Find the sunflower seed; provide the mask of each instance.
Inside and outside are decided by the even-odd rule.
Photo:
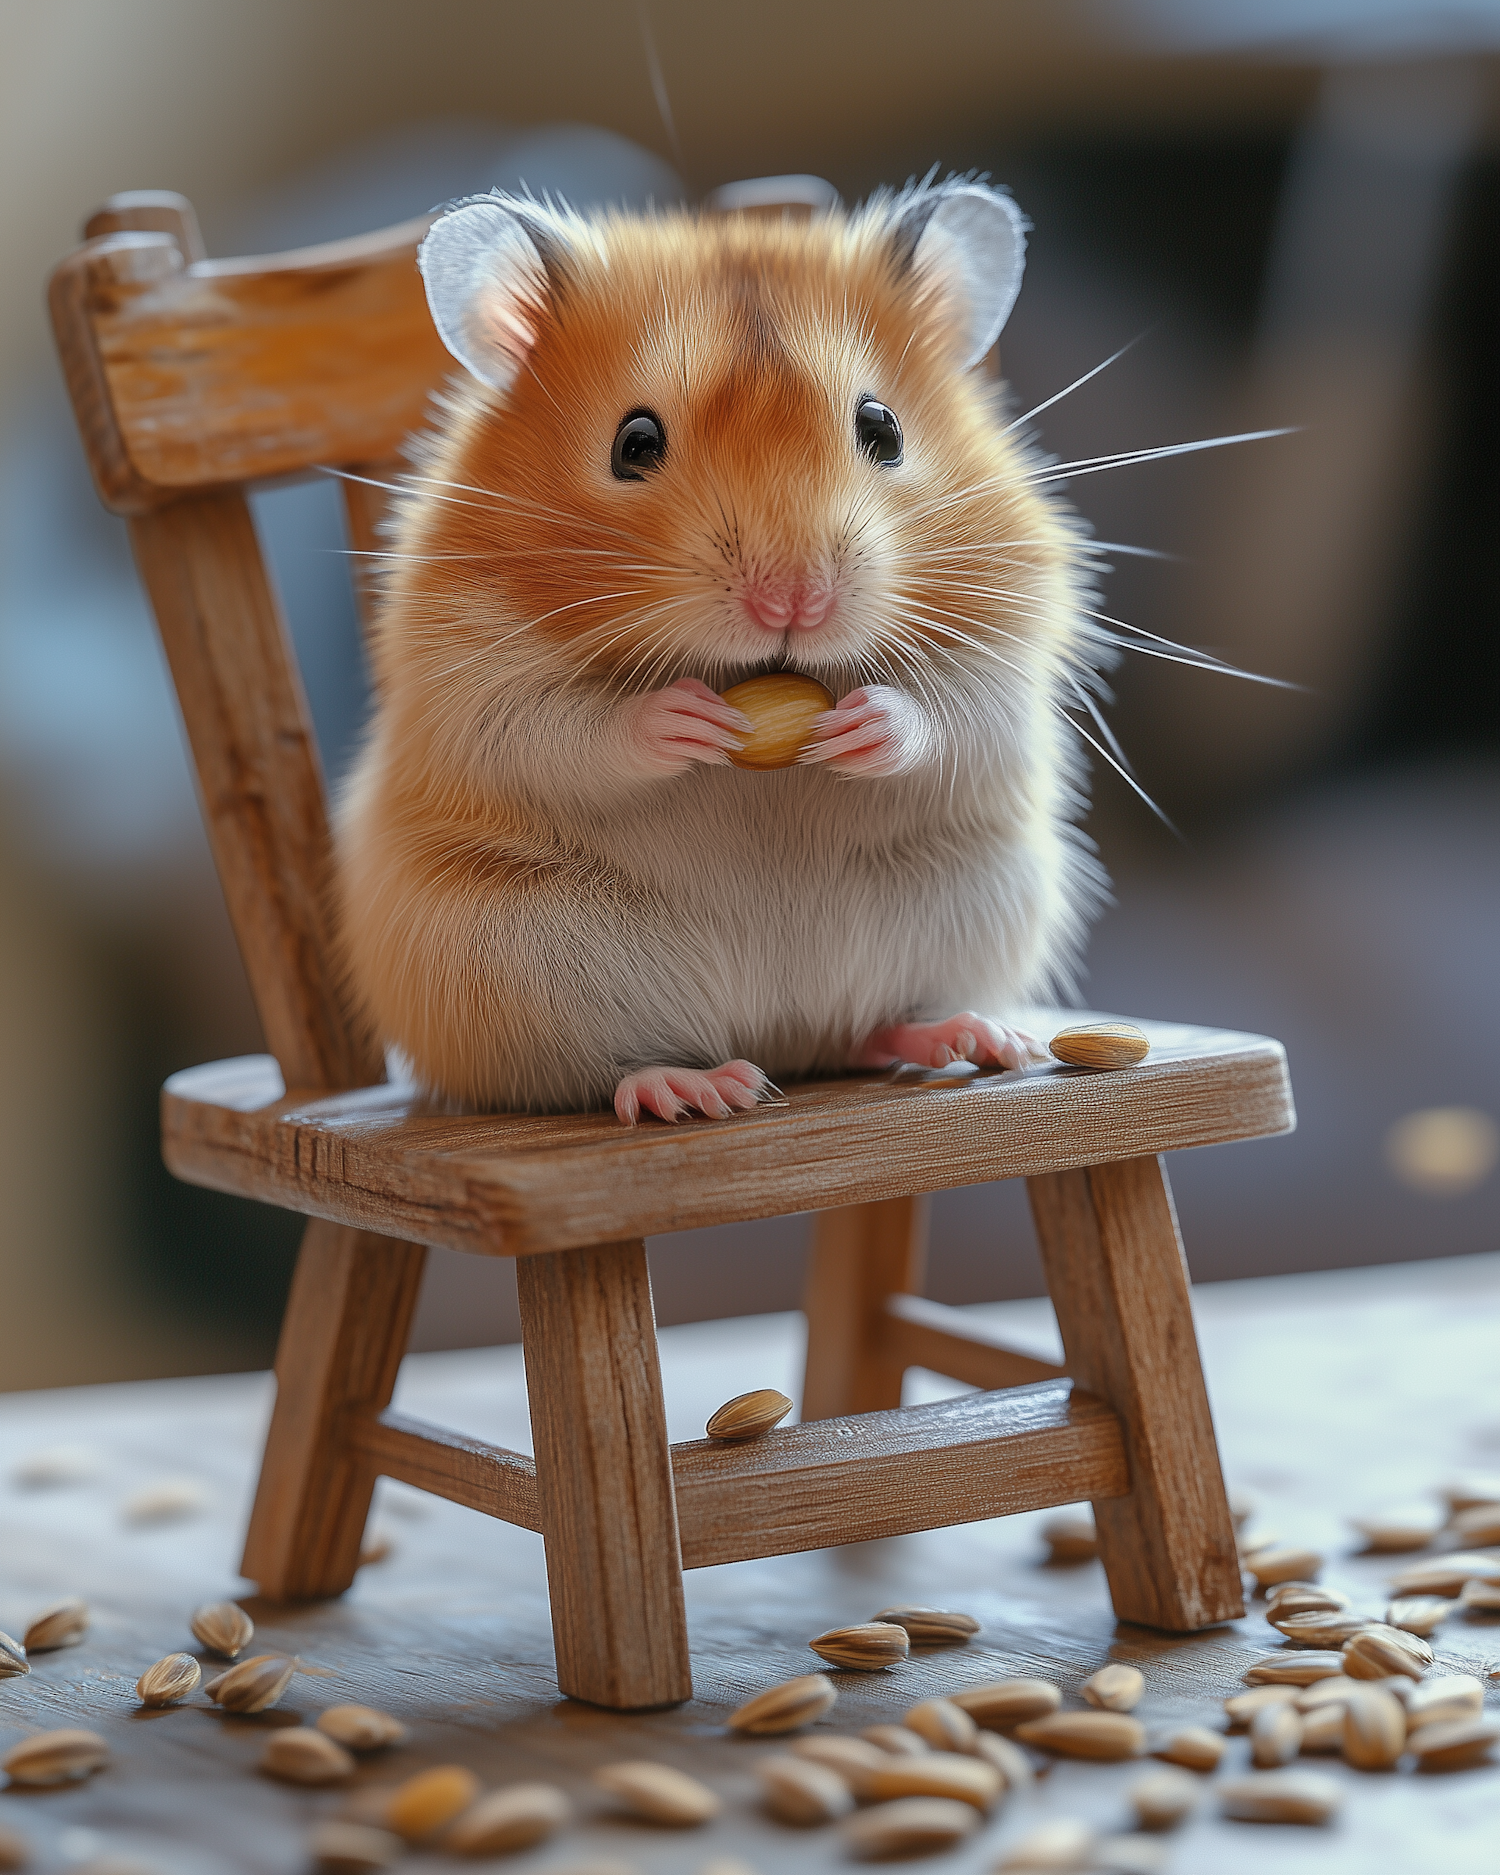
[[[275,1730],[267,1737],[260,1760],[261,1768],[271,1775],[289,1782],[312,1786],[321,1786],[339,1782],[351,1776],[356,1768],[353,1756],[331,1738],[314,1729],[300,1726]]]
[[[1303,1720],[1301,1753],[1342,1753],[1344,1744],[1344,1725],[1345,1705],[1341,1702],[1336,1704],[1328,1704],[1306,1714]]]
[[[1270,1621],[1295,1614],[1335,1611],[1349,1607],[1350,1597],[1342,1592],[1320,1585],[1295,1580],[1275,1586],[1267,1597],[1266,1619]]]
[[[1346,1760],[1353,1768],[1370,1771],[1393,1768],[1406,1745],[1406,1716],[1398,1701],[1383,1688],[1367,1685],[1356,1689],[1344,1706],[1343,1751]]]
[[[858,1789],[858,1781],[864,1772],[884,1762],[888,1754],[875,1744],[863,1739],[832,1735],[815,1735],[795,1741],[790,1748],[796,1756],[834,1771],[854,1789]]]
[[[754,1767],[764,1788],[766,1807],[779,1821],[809,1828],[839,1819],[854,1808],[854,1795],[846,1779],[827,1765],[787,1754],[767,1757]]]
[[[194,1611],[190,1621],[191,1631],[203,1646],[216,1653],[233,1661],[253,1637],[255,1630],[251,1619],[236,1603],[226,1601],[202,1605]]]
[[[563,1790],[543,1783],[522,1783],[489,1792],[459,1817],[443,1839],[443,1848],[450,1853],[471,1856],[506,1854],[535,1844],[551,1836],[571,1818],[571,1805]]]
[[[1458,1512],[1452,1520],[1452,1531],[1463,1541],[1479,1546],[1500,1545],[1500,1504],[1473,1505]]]
[[[1016,1736],[1026,1743],[1067,1756],[1109,1761],[1141,1756],[1145,1748],[1145,1728],[1139,1721],[1125,1714],[1101,1711],[1057,1713],[1027,1722],[1016,1728]]]
[[[1245,1565],[1261,1588],[1296,1579],[1306,1581],[1315,1580],[1324,1565],[1324,1559],[1319,1553],[1305,1549],[1280,1546],[1257,1550],[1246,1558]]]
[[[927,1752],[930,1748],[926,1740],[905,1726],[882,1724],[864,1728],[861,1734],[861,1739],[876,1746],[889,1755],[901,1757],[917,1755]]]
[[[1141,1828],[1153,1830],[1172,1829],[1187,1816],[1197,1803],[1200,1790],[1198,1781],[1184,1770],[1160,1769],[1148,1773],[1133,1783],[1125,1793],[1134,1810]]]
[[[1167,1864],[1168,1846],[1157,1838],[1137,1834],[1102,1838],[1092,1850],[1089,1868],[1101,1875],[1159,1875]]]
[[[1422,1726],[1409,1741],[1422,1771],[1443,1771],[1467,1768],[1489,1761],[1493,1746],[1500,1737],[1500,1719],[1477,1718]]]
[[[1459,1596],[1467,1582],[1475,1579],[1500,1583],[1500,1559],[1475,1552],[1452,1552],[1407,1566],[1393,1578],[1392,1587],[1397,1595],[1427,1594]]]
[[[1049,1549],[1049,1560],[1054,1563],[1075,1563],[1095,1559],[1098,1555],[1097,1529],[1091,1513],[1069,1512],[1050,1518],[1043,1524],[1041,1534]]]
[[[1334,1646],[1340,1646],[1369,1623],[1370,1617],[1345,1610],[1313,1610],[1305,1613],[1273,1614],[1268,1616],[1271,1625],[1296,1646],[1325,1649]]]
[[[864,1671],[877,1671],[908,1659],[910,1643],[906,1629],[894,1623],[874,1621],[827,1632],[809,1642],[810,1649],[836,1667]]]
[[[1008,1846],[995,1867],[996,1871],[1037,1872],[1060,1875],[1071,1875],[1071,1871],[1088,1869],[1093,1863],[1097,1840],[1095,1831],[1087,1824],[1077,1819],[1059,1818],[1036,1827]]]
[[[1431,1723],[1448,1723],[1480,1717],[1483,1709],[1483,1685],[1475,1675],[1455,1673],[1428,1680],[1412,1688],[1407,1708],[1407,1728],[1412,1731]]]
[[[0,1764],[16,1784],[35,1786],[54,1786],[78,1781],[101,1768],[109,1759],[109,1749],[104,1739],[92,1731],[73,1729],[57,1729],[34,1734],[12,1747]]]
[[[1297,1701],[1298,1687],[1284,1684],[1270,1684],[1258,1686],[1244,1693],[1231,1696],[1224,1701],[1224,1709],[1232,1727],[1237,1729],[1249,1727],[1258,1713],[1265,1708]]]
[[[773,1686],[743,1703],[726,1721],[730,1729],[754,1736],[778,1735],[800,1729],[811,1724],[832,1708],[839,1695],[824,1674],[806,1674]]]
[[[349,1750],[370,1751],[401,1742],[407,1735],[407,1727],[390,1715],[380,1710],[357,1704],[345,1704],[326,1709],[316,1721],[317,1729]]]
[[[389,1828],[408,1842],[416,1842],[433,1835],[468,1809],[480,1795],[480,1784],[473,1772],[462,1766],[446,1765],[431,1768],[406,1780],[389,1793],[382,1806],[383,1819]]]
[[[956,1692],[950,1695],[951,1702],[967,1712],[977,1725],[996,1730],[1003,1729],[1054,1711],[1061,1705],[1061,1689],[1051,1682],[1033,1678],[1013,1678]]]
[[[1492,1582],[1473,1578],[1464,1584],[1460,1598],[1460,1604],[1465,1613],[1500,1614],[1500,1581]]]
[[[89,1481],[102,1471],[102,1461],[98,1451],[79,1445],[59,1445],[35,1452],[18,1463],[11,1475],[16,1484],[27,1489],[42,1489],[62,1487]]]
[[[296,1670],[296,1660],[275,1653],[252,1657],[229,1669],[204,1686],[204,1693],[226,1711],[248,1714],[266,1710],[275,1705],[286,1690]]]
[[[1470,1508],[1500,1504],[1500,1477],[1469,1477],[1451,1483],[1443,1489],[1442,1494],[1452,1515]]]
[[[924,1739],[933,1750],[972,1754],[978,1726],[972,1716],[949,1699],[933,1698],[916,1704],[905,1714],[902,1723],[904,1727]]]
[[[1368,1683],[1340,1674],[1315,1682],[1298,1694],[1295,1702],[1297,1709],[1305,1714],[1328,1707],[1341,1707],[1359,1687]]]
[[[1324,1824],[1332,1818],[1343,1800],[1340,1785],[1324,1774],[1300,1770],[1283,1770],[1227,1781],[1218,1790],[1223,1815],[1237,1820],[1310,1824]]]
[[[844,1822],[843,1833],[852,1854],[863,1859],[891,1859],[928,1853],[960,1842],[979,1826],[979,1813],[967,1803],[942,1798],[912,1797],[881,1804]]]
[[[179,1653],[163,1657],[146,1670],[137,1681],[136,1692],[143,1704],[153,1707],[167,1706],[187,1697],[198,1687],[201,1677],[200,1663],[191,1655]]]
[[[89,1611],[86,1603],[77,1597],[56,1602],[32,1619],[23,1636],[23,1644],[28,1654],[61,1649],[78,1644],[89,1626]]]
[[[1388,1553],[1421,1550],[1430,1544],[1441,1526],[1441,1519],[1436,1511],[1426,1506],[1375,1517],[1350,1519],[1351,1526],[1365,1539],[1366,1549],[1371,1552]]]
[[[719,1407],[706,1424],[707,1437],[727,1441],[741,1441],[756,1438],[771,1430],[792,1411],[795,1402],[775,1389],[761,1389],[735,1397]]]
[[[1226,1748],[1225,1736],[1203,1727],[1186,1727],[1174,1732],[1154,1751],[1154,1755],[1174,1764],[1199,1772],[1211,1772],[1216,1769]]]
[[[598,1768],[593,1774],[593,1782],[616,1798],[632,1814],[662,1825],[677,1827],[695,1827],[705,1823],[720,1812],[723,1803],[716,1793],[691,1776],[671,1766],[651,1761],[626,1761]]]
[[[1385,1616],[1388,1625],[1425,1638],[1430,1637],[1435,1630],[1452,1612],[1458,1604],[1452,1599],[1426,1595],[1396,1598],[1389,1605]]]
[[[320,1821],[313,1830],[308,1846],[315,1866],[324,1875],[368,1875],[391,1866],[405,1849],[401,1838],[386,1830],[340,1819]]]
[[[1035,1784],[1035,1774],[1030,1760],[1021,1748],[999,1734],[987,1731],[978,1731],[974,1743],[973,1754],[992,1766],[1001,1776],[1004,1788],[1009,1791],[1027,1790]]]
[[[886,1764],[870,1769],[861,1779],[860,1796],[875,1802],[907,1797],[922,1796],[949,1798],[969,1803],[981,1810],[987,1810],[1000,1795],[1004,1787],[1003,1775],[993,1765],[975,1756],[943,1751],[931,1751],[907,1758],[888,1758]]]
[[[1080,1689],[1084,1699],[1092,1706],[1109,1711],[1128,1712],[1139,1702],[1145,1687],[1144,1677],[1138,1669],[1124,1664],[1111,1664],[1102,1668],[1085,1681]]]
[[[980,1623],[968,1614],[913,1605],[884,1609],[871,1618],[875,1623],[890,1622],[905,1628],[912,1646],[933,1647],[965,1644],[971,1636],[979,1631]]]
[[[1247,1684],[1254,1686],[1272,1684],[1307,1686],[1321,1679],[1340,1675],[1343,1670],[1342,1653],[1332,1651],[1304,1650],[1270,1655],[1255,1662],[1242,1676]]]
[[[1288,1763],[1299,1754],[1304,1721],[1294,1704],[1288,1702],[1262,1707],[1254,1714],[1249,1728],[1252,1764],[1262,1769],[1273,1769]]]
[[[140,1526],[178,1521],[197,1514],[204,1508],[208,1500],[208,1494],[203,1485],[195,1480],[183,1478],[163,1479],[132,1495],[123,1505],[121,1513],[127,1523]]]
[[[0,1680],[23,1676],[30,1673],[31,1669],[24,1646],[7,1634],[0,1632]]]
[[[1414,1680],[1421,1679],[1434,1660],[1433,1649],[1418,1636],[1384,1624],[1370,1624],[1350,1639],[1343,1650],[1345,1671],[1349,1677],[1364,1680],[1380,1679],[1395,1674],[1402,1674]]]
[[[1056,1033],[1049,1042],[1049,1051],[1056,1059],[1070,1065],[1096,1070],[1119,1069],[1135,1065],[1144,1059],[1150,1050],[1149,1037],[1135,1025],[1123,1021],[1070,1025]]]

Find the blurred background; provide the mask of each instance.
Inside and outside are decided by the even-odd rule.
[[[1177,1156],[1171,1170],[1196,1279],[1441,1256],[1500,1248],[1500,767],[1495,442],[1500,404],[1500,6],[1220,0],[817,0],[553,0],[543,9],[490,0],[228,0],[12,0],[0,5],[0,176],[9,259],[0,281],[0,1287],[11,1325],[1,1385],[27,1387],[268,1364],[299,1228],[296,1219],[171,1182],[156,1153],[156,1089],[173,1068],[262,1046],[204,841],[170,691],[119,523],[93,497],[43,318],[43,282],[94,205],[123,188],[176,188],[196,203],[211,255],[271,251],[380,227],[490,184],[559,189],[579,202],[692,200],[737,177],[812,171],[853,199],[933,165],[983,169],[1011,187],[1035,224],[1025,288],[1003,340],[1002,370],[1026,410],[1138,337],[1125,357],[1039,419],[1043,444],[1067,459],[1287,424],[1295,436],[1078,478],[1071,496],[1102,538],[1150,551],[1117,557],[1104,610],[1304,687],[1271,690],[1139,655],[1117,673],[1113,726],[1179,839],[1106,770],[1089,825],[1117,885],[1090,952],[1090,1007],[1272,1033],[1287,1042],[1302,1123],[1294,1138]],[[366,697],[336,491],[312,484],[258,496],[256,510],[297,640],[330,776],[358,737]],[[807,1231],[796,1219],[653,1241],[659,1316],[675,1321],[795,1306]],[[1020,1188],[980,1186],[937,1199],[930,1293],[956,1303],[1042,1289]],[[511,1266],[434,1252],[416,1345],[459,1346],[517,1337]]]

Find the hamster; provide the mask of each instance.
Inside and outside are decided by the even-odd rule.
[[[598,214],[500,194],[460,202],[434,222],[418,257],[437,331],[462,367],[403,484],[372,651],[377,708],[337,817],[337,884],[347,969],[362,1009],[427,1090],[471,1106],[542,1112],[608,1107],[623,1121],[731,1116],[784,1080],[906,1063],[1020,1068],[1038,1048],[1006,1015],[1067,981],[1103,879],[1077,821],[1085,778],[1064,708],[1091,678],[1102,648],[1086,617],[1090,561],[1082,528],[1050,492],[980,364],[1020,289],[1026,224],[1007,194],[966,178],[919,185],[801,223],[740,216]],[[836,698],[794,767],[751,773],[728,762],[748,722],[717,693],[775,669],[813,676]]]

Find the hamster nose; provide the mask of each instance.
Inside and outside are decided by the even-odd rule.
[[[832,589],[812,590],[799,585],[793,588],[746,587],[742,595],[743,604],[753,620],[765,629],[778,633],[794,629],[812,630],[823,624],[834,607],[836,596]]]

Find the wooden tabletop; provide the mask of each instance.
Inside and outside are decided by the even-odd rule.
[[[1056,1678],[1073,1704],[1081,1680],[1109,1659],[1137,1663],[1148,1679],[1140,1714],[1148,1723],[1218,1721],[1219,1702],[1275,1639],[1256,1603],[1244,1621],[1195,1639],[1168,1638],[1113,1623],[1097,1563],[1062,1570],[1040,1563],[1039,1514],[826,1551],[696,1570],[686,1578],[697,1698],[678,1710],[624,1718],[559,1700],[553,1680],[540,1538],[398,1487],[383,1486],[374,1522],[394,1547],[340,1603],[280,1612],[248,1599],[260,1648],[294,1650],[339,1678],[298,1677],[281,1706],[258,1718],[228,1718],[202,1700],[149,1714],[135,1703],[134,1680],[159,1655],[195,1647],[186,1623],[193,1606],[243,1589],[233,1571],[269,1389],[263,1375],[9,1395],[0,1406],[0,1627],[17,1634],[43,1605],[73,1593],[89,1600],[94,1622],[80,1647],[36,1656],[30,1677],[0,1682],[0,1752],[38,1728],[83,1725],[107,1736],[113,1763],[84,1786],[52,1792],[0,1791],[0,1823],[29,1835],[47,1872],[106,1853],[134,1856],[161,1875],[283,1875],[306,1868],[308,1827],[347,1798],[273,1783],[254,1768],[267,1731],[349,1699],[386,1707],[412,1726],[410,1742],[359,1769],[358,1783],[389,1782],[433,1763],[463,1762],[489,1784],[540,1778],[567,1786],[579,1820],[550,1844],[496,1866],[559,1874],[607,1856],[642,1875],[691,1875],[716,1856],[735,1856],[764,1875],[850,1867],[835,1831],[782,1828],[759,1810],[751,1766],[775,1745],[729,1737],[722,1721],[736,1702],[778,1679],[818,1668],[805,1640],[902,1600],[967,1609],[983,1622],[975,1642],[878,1675],[834,1674],[841,1693],[825,1731],[896,1719],[917,1698],[1018,1672]],[[1206,1364],[1230,1480],[1258,1494],[1261,1526],[1326,1549],[1327,1579],[1375,1607],[1395,1563],[1357,1556],[1342,1518],[1421,1494],[1458,1472],[1500,1472],[1500,1400],[1494,1352],[1500,1321],[1500,1255],[1387,1269],[1220,1285],[1197,1292]],[[1493,1875],[1500,1857],[1500,1767],[1443,1776],[1363,1775],[1318,1759],[1347,1791],[1343,1817],[1331,1830],[1222,1823],[1210,1803],[1170,1843],[1166,1868],[1182,1875]],[[691,1437],[722,1399],[760,1385],[796,1392],[801,1318],[777,1316],[664,1330],[661,1343],[673,1437]],[[397,1405],[507,1445],[530,1448],[518,1349],[412,1357]],[[1124,1791],[1142,1767],[1058,1762],[1031,1798],[1012,1801],[964,1849],[922,1865],[972,1875],[991,1869],[1005,1845],[1045,1817],[1081,1816],[1112,1832],[1127,1826]],[[692,1770],[724,1794],[724,1815],[702,1830],[673,1833],[617,1822],[588,1773],[603,1763],[649,1756]],[[1500,1623],[1452,1619],[1436,1635],[1441,1669],[1500,1671]],[[196,1513],[155,1525],[124,1521],[131,1495],[167,1479],[187,1479],[204,1497]],[[1047,1305],[1015,1302],[984,1311],[1022,1345],[1049,1352]],[[72,1483],[22,1487],[16,1466],[60,1446],[93,1473]],[[419,1875],[456,1864],[416,1853],[399,1866]],[[953,1389],[916,1374],[915,1398]],[[1225,1763],[1238,1769],[1248,1749],[1237,1737]]]

